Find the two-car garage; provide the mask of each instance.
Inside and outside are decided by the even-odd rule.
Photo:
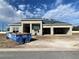
[[[48,27],[43,28],[43,35],[71,35],[72,33],[72,27],[70,26],[65,26],[61,27],[57,26],[59,27],[55,26],[57,27],[53,26],[55,27],[52,26],[48,28]]]
[[[67,34],[70,28],[54,28],[53,30],[54,34]]]

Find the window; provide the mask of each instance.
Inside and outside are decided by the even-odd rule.
[[[35,30],[39,30],[40,28],[40,24],[32,24],[32,29]]]
[[[19,27],[13,27],[13,32],[19,32]]]
[[[20,31],[19,30],[18,26],[17,28],[15,28],[16,31]]]
[[[13,27],[13,31],[15,31],[15,27]]]

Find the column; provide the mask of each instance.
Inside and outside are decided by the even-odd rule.
[[[51,27],[51,35],[53,35],[53,27]]]
[[[32,24],[30,22],[30,33],[32,33]]]

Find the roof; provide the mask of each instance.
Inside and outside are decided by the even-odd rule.
[[[71,25],[71,24],[64,22],[57,21],[51,20],[44,20],[36,18],[35,19],[31,18],[33,19],[28,19],[22,20],[20,21],[42,21],[43,25],[52,26],[67,26]],[[17,23],[10,24],[10,26],[21,26],[21,22],[17,22]],[[39,20],[37,20],[37,19],[38,19]]]
[[[42,18],[24,18],[26,19],[22,19],[21,21],[42,21]]]
[[[21,26],[21,22],[16,22],[18,23],[13,23],[9,25],[11,26]]]
[[[42,25],[49,26],[72,26],[70,24],[62,23],[54,23],[52,24],[44,24]]]
[[[57,26],[62,26],[60,25],[65,26],[71,25],[71,24],[64,22],[57,21],[49,20],[44,20],[43,23],[43,25],[52,26],[50,25]]]

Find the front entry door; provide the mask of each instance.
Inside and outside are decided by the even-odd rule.
[[[26,33],[30,33],[30,24],[23,24],[23,32]]]

